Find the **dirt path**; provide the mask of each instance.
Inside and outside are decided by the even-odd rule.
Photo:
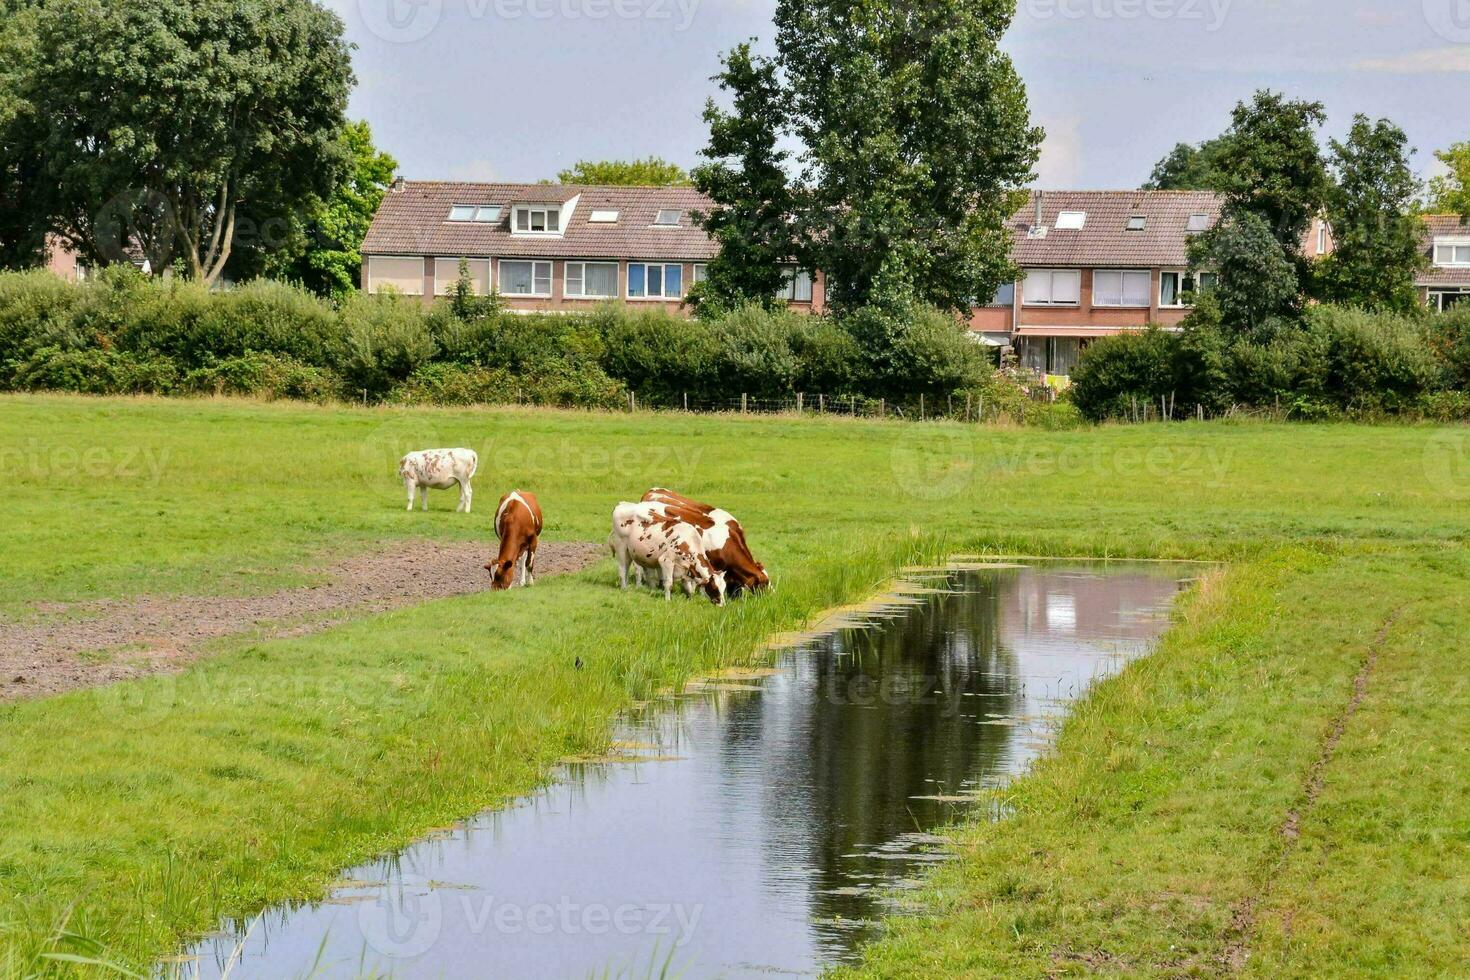
[[[1326,771],[1349,723],[1363,702],[1380,654],[1390,632],[1407,606],[1401,606],[1390,614],[1368,646],[1354,678],[1351,696],[1328,730],[1315,760],[1308,773],[1301,800],[1288,811],[1277,832],[1282,841],[1281,848],[1259,894],[1242,899],[1233,908],[1226,946],[1221,956],[1221,967],[1232,973],[1242,972],[1249,958],[1257,909],[1269,897],[1271,884],[1282,871],[1298,846],[1302,818],[1314,806],[1324,787]]]
[[[204,642],[245,632],[264,637],[297,635],[323,629],[347,615],[370,613],[488,589],[489,578],[482,566],[491,554],[487,543],[410,540],[350,558],[324,571],[327,581],[319,586],[281,590],[257,597],[151,597],[48,605],[35,617],[19,623],[0,622],[0,701],[39,696],[177,669],[201,655]],[[546,542],[538,550],[537,577],[579,570],[606,554],[605,547],[591,542]]]

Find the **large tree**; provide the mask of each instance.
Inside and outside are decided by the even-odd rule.
[[[1319,298],[1370,309],[1408,313],[1419,307],[1414,282],[1424,259],[1421,244],[1421,223],[1415,208],[1421,185],[1410,166],[1408,140],[1404,132],[1386,118],[1372,122],[1359,113],[1346,141],[1331,141],[1331,158],[1336,180],[1328,195],[1327,214],[1334,238],[1334,251],[1316,269]]]
[[[1432,178],[1429,184],[1428,208],[1435,213],[1458,214],[1470,218],[1470,141],[1453,144],[1449,149],[1435,152],[1436,157],[1447,169],[1448,173]]]
[[[656,156],[650,156],[646,158],[631,160],[579,161],[571,167],[558,172],[558,182],[565,184],[644,186],[668,186],[687,185],[691,182],[688,174],[679,166]]]
[[[1303,240],[1312,220],[1324,210],[1330,181],[1315,131],[1326,121],[1322,103],[1288,99],[1279,93],[1261,89],[1250,103],[1239,103],[1232,114],[1232,124],[1223,137],[1217,163],[1222,179],[1219,189],[1226,194],[1228,209],[1250,211],[1263,219],[1284,251],[1300,264]]]
[[[178,261],[190,276],[211,283],[222,274],[241,229],[264,229],[298,214],[314,199],[328,197],[345,165],[339,136],[353,76],[339,18],[308,0],[47,0],[37,16],[32,62],[21,74],[19,95],[47,125],[32,134],[47,168],[37,194],[27,205],[35,219],[60,231],[90,262],[116,261],[130,248],[139,248],[157,270]]]
[[[839,309],[919,299],[949,310],[967,310],[1016,274],[1009,260],[1010,231],[1006,224],[1018,203],[1016,192],[1032,180],[1043,132],[1030,124],[1025,88],[999,41],[1014,17],[1014,0],[932,0],[924,4],[890,0],[778,0],[775,17],[778,61],[790,97],[792,132],[804,149],[802,181],[811,198],[803,218],[815,245],[814,259],[826,276],[828,299]]]
[[[1180,143],[1156,164],[1149,179],[1142,187],[1146,190],[1223,190],[1225,178],[1220,169],[1219,161],[1224,145],[1223,139],[1217,138],[1196,144]]]
[[[0,268],[24,268],[36,264],[43,255],[48,226],[32,213],[31,203],[42,186],[44,161],[38,147],[38,135],[44,128],[43,121],[23,94],[24,74],[34,62],[35,22],[38,12],[29,0],[0,0]]]
[[[1217,285],[1211,294],[1219,307],[1222,323],[1237,332],[1259,334],[1273,330],[1278,324],[1294,322],[1300,310],[1301,292],[1297,268],[1291,257],[1278,241],[1266,219],[1251,210],[1228,211],[1216,227],[1191,242],[1190,256],[1192,266],[1211,269],[1217,276]]]
[[[274,234],[244,257],[247,261],[230,268],[298,282],[320,295],[343,296],[358,287],[362,268],[361,244],[399,164],[392,156],[377,149],[367,121],[350,122],[340,135],[341,148],[350,165],[327,199],[312,201],[300,219],[293,219],[279,242]]]
[[[746,303],[773,304],[783,281],[783,265],[800,257],[794,227],[796,205],[786,168],[789,154],[779,146],[788,122],[785,95],[774,61],[754,55],[749,43],[741,44],[724,57],[722,72],[714,78],[733,102],[727,112],[710,99],[703,114],[710,129],[710,142],[701,154],[708,161],[693,170],[694,185],[712,201],[714,206],[694,218],[719,244],[719,252],[707,265],[706,280],[691,295],[701,312],[712,315]]]

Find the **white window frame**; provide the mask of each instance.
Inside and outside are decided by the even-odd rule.
[[[684,212],[682,209],[672,208],[661,208],[657,210],[651,227],[664,228],[680,227]],[[673,221],[663,221],[662,219],[665,214],[671,214],[675,217]]]
[[[1457,261],[1456,255],[1462,248],[1470,255],[1470,237],[1440,237],[1435,239],[1434,246],[1434,265],[1439,268],[1470,268],[1470,257],[1463,261]],[[1447,249],[1449,256],[1448,260],[1441,260],[1441,251]]]
[[[558,236],[562,235],[561,222],[561,210],[559,205],[516,205],[513,210],[511,231],[517,235]],[[542,229],[533,228],[536,214],[541,214]],[[526,228],[520,228],[522,214],[526,215]],[[549,227],[553,220],[558,226],[554,229]]]
[[[1074,308],[1080,307],[1081,287],[1081,270],[1061,268],[1046,268],[1044,269],[1026,269],[1026,278],[1022,280],[1022,306]],[[1055,296],[1054,281],[1058,274],[1077,277],[1077,300],[1057,302],[1050,299],[1037,301],[1025,286],[1030,279],[1041,274],[1051,276],[1049,293]]]
[[[469,223],[473,221],[476,214],[478,206],[473,204],[453,204],[449,213],[445,220],[450,222],[459,223]],[[463,217],[456,217],[456,212],[467,211],[469,216]]]
[[[613,299],[619,296],[618,280],[621,274],[620,264],[616,261],[594,260],[569,260],[564,262],[563,289],[563,297],[578,299]],[[606,294],[594,294],[586,293],[586,270],[587,266],[610,267],[614,270],[613,283],[613,292]],[[583,292],[573,292],[571,287],[572,279],[570,274],[574,266],[579,267],[580,271],[579,279]]]
[[[707,280],[707,263],[692,263],[690,286],[694,285]]]
[[[496,289],[503,296],[522,298],[551,298],[554,269],[553,263],[549,260],[513,259],[498,259],[496,269]],[[509,292],[504,289],[503,268],[507,262],[518,264],[532,264],[532,293]],[[537,281],[545,278],[547,285],[546,293],[534,291]],[[546,265],[547,272],[544,277],[537,274],[536,266]]]
[[[1151,271],[1146,269],[1095,269],[1093,275],[1092,306],[1096,308],[1121,309],[1146,309],[1150,307],[1153,290]],[[1100,301],[1098,293],[1098,277],[1106,275],[1117,275],[1121,277],[1119,302],[1115,303]],[[1128,277],[1137,277],[1142,276],[1148,280],[1148,285],[1141,295],[1146,299],[1141,303],[1132,303],[1125,301],[1129,291],[1127,287]]]
[[[1428,294],[1429,305],[1435,312],[1444,312],[1447,308],[1445,300],[1451,297],[1466,297],[1456,301],[1470,303],[1470,287],[1446,287],[1439,289],[1431,289]]]
[[[629,301],[650,301],[665,302],[682,300],[685,294],[685,280],[682,262],[647,261],[629,261],[623,275],[622,287]],[[642,266],[644,270],[644,294],[640,296],[633,296],[629,285],[629,277],[634,266]],[[648,292],[648,283],[647,270],[652,267],[658,267],[662,269],[660,277],[661,293],[654,296]],[[671,267],[680,269],[680,292],[676,295],[670,295],[666,292],[668,279],[666,270]]]
[[[1191,213],[1187,219],[1186,224],[1186,233],[1197,234],[1205,232],[1209,230],[1212,224],[1211,217],[1208,213]]]
[[[1328,227],[1326,222],[1320,222],[1318,226],[1317,243],[1317,250],[1316,254],[1320,256],[1327,254],[1328,240]]]
[[[1210,271],[1193,271],[1182,269],[1165,269],[1160,271],[1158,294],[1159,308],[1164,309],[1190,309],[1192,305],[1182,301],[1182,297],[1188,292],[1197,295],[1205,290],[1202,279],[1206,276],[1217,277],[1217,273]],[[1180,297],[1180,301],[1172,304],[1165,303],[1163,290],[1164,278],[1171,275],[1180,277],[1180,281],[1175,295]],[[1184,285],[1185,279],[1192,279],[1195,287],[1191,290],[1185,290]]]
[[[1084,230],[1088,216],[1087,211],[1075,210],[1062,210],[1058,215],[1054,227],[1058,230],[1074,230],[1079,231]]]
[[[590,223],[608,224],[617,223],[620,217],[620,211],[616,209],[592,209],[587,220]]]
[[[1135,215],[1129,217],[1125,226],[1125,231],[1134,232],[1141,232],[1147,230],[1147,215]]]

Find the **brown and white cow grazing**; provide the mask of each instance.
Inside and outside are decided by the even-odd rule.
[[[478,459],[474,450],[462,448],[415,451],[407,454],[400,460],[399,473],[404,482],[407,493],[407,510],[412,511],[416,492],[423,491],[423,510],[428,511],[427,489],[446,489],[458,483],[461,496],[456,511],[470,512],[472,500],[471,480],[477,471]]]
[[[499,556],[483,567],[492,574],[492,590],[508,589],[517,584],[528,586],[534,585],[534,560],[543,523],[542,513],[534,494],[515,490],[503,495],[498,506],[495,519],[495,530],[500,542]],[[520,582],[515,581],[517,565],[520,565]]]
[[[660,503],[684,513],[680,515],[699,529],[708,555],[715,569],[725,572],[732,596],[744,589],[759,590],[767,588],[770,580],[763,565],[754,559],[739,521],[727,511],[692,499],[665,488],[651,488],[642,498],[643,502]]]
[[[682,579],[690,589],[698,586],[716,606],[724,603],[726,585],[724,573],[715,569],[705,551],[700,533],[693,525],[669,513],[665,505],[654,503],[634,503],[622,502],[614,510],[609,545],[619,564],[620,588],[627,588],[629,566],[659,570],[666,599],[670,598],[675,577]]]

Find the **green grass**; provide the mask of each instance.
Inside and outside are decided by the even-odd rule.
[[[515,593],[467,596],[349,622],[310,638],[238,640],[183,674],[0,708],[0,976],[70,968],[38,957],[56,949],[142,965],[185,935],[283,898],[316,896],[339,868],[532,788],[559,756],[600,750],[614,711],[701,668],[750,659],[763,637],[873,590],[903,564],[974,551],[1230,559],[1231,567],[1190,598],[1159,652],[1097,689],[1065,727],[1058,751],[1010,791],[1015,819],[962,830],[962,859],[938,871],[916,917],[898,920],[859,972],[883,975],[1226,972],[1234,965],[1261,975],[1446,973],[1466,961],[1470,745],[1461,638],[1470,627],[1467,432],[1434,428],[1193,424],[1057,432],[831,420],[439,410],[396,412],[243,403],[15,397],[1,399],[0,610],[21,615],[35,602],[151,593],[258,590],[304,581],[323,560],[395,538],[487,539],[495,497],[514,485],[538,492],[552,539],[602,539],[613,503],[668,484],[735,509],[780,586],[773,595],[724,608],[617,592],[610,562]],[[454,493],[435,494],[433,512],[406,514],[393,465],[403,450],[465,444],[481,451],[476,514],[452,514]],[[1372,650],[1374,667],[1306,805],[1307,785]]]

